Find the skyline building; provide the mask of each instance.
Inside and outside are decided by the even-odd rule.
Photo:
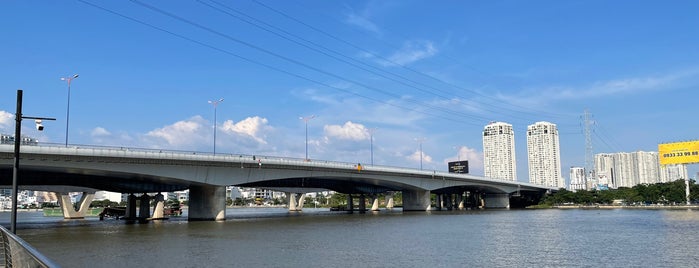
[[[492,122],[484,127],[483,136],[484,173],[485,177],[514,181],[516,181],[516,160],[515,155],[514,132],[512,125],[504,122]]]
[[[680,179],[689,179],[689,174],[687,169],[687,165],[683,164],[672,164],[668,165],[660,166],[660,182],[671,182]]]
[[[625,152],[615,153],[601,153],[595,155],[595,173],[599,184],[607,184],[608,188],[631,187],[640,184],[650,184],[670,182],[680,179],[687,178],[688,174],[686,165],[672,165],[660,166],[659,161],[658,152],[653,152],[638,151],[629,153]]]
[[[582,167],[570,167],[570,173],[569,178],[570,182],[569,189],[571,191],[583,190],[587,190],[588,189],[587,184],[585,173],[585,169]]]
[[[529,182],[534,184],[562,188],[566,187],[564,178],[561,175],[559,134],[556,125],[550,122],[540,121],[528,126],[527,131],[527,150],[528,160]]]

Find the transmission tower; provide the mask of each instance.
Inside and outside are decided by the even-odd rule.
[[[583,115],[583,121],[585,140],[585,167],[586,179],[589,181],[595,178],[593,167],[594,163],[593,156],[593,146],[591,136],[592,132],[592,128],[593,122],[591,118],[592,116],[586,108]]]

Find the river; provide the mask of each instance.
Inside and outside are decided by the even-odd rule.
[[[223,222],[187,222],[185,218],[174,218],[165,221],[142,224],[129,224],[116,220],[99,221],[95,218],[77,220],[43,217],[40,212],[19,212],[18,235],[54,261],[64,267],[339,267],[697,267],[699,263],[699,210],[585,210],[581,209],[432,211],[424,212],[381,211],[377,213],[349,214],[318,209],[306,209],[300,213],[292,213],[280,208],[250,209],[228,209],[228,220]],[[0,213],[0,221],[7,226],[10,213]]]

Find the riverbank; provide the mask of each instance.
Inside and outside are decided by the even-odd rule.
[[[526,207],[529,209],[634,209],[657,210],[676,210],[699,209],[699,205],[659,205],[637,206],[613,205],[561,205],[555,206],[537,205],[535,206]]]

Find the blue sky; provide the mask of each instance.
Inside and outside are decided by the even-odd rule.
[[[446,161],[469,160],[472,174],[482,175],[482,128],[490,121],[510,122],[515,127],[518,179],[527,182],[526,126],[538,121],[548,121],[559,125],[563,174],[567,181],[569,166],[584,166],[585,143],[581,117],[586,108],[594,116],[593,152],[657,151],[657,143],[699,139],[695,108],[699,93],[699,18],[697,1],[340,1],[271,1],[267,0],[213,1],[4,1],[0,9],[2,68],[0,111],[0,132],[12,133],[16,89],[24,89],[24,115],[58,118],[39,133],[26,121],[22,134],[39,138],[40,142],[64,143],[68,84],[58,78],[79,74],[71,86],[69,139],[71,144],[91,144],[200,151],[213,151],[214,108],[207,100],[226,99],[216,107],[217,153],[305,157],[304,116],[316,115],[308,123],[309,158],[365,163],[371,162],[370,129],[374,129],[374,164],[420,168],[419,140],[423,140],[423,169],[446,170]],[[692,165],[689,176],[696,174],[698,165]]]

